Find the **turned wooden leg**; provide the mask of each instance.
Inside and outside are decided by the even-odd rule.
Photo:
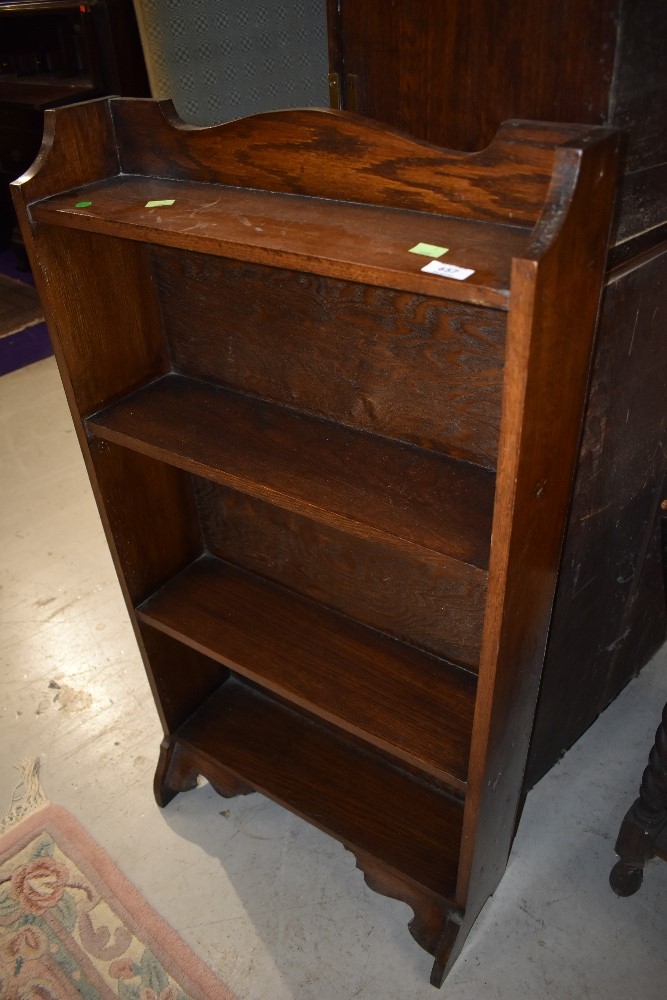
[[[650,752],[648,765],[643,774],[639,797],[633,804],[623,820],[615,848],[619,858],[610,875],[611,888],[620,896],[629,896],[638,890],[642,882],[644,863],[656,856],[664,857],[667,850],[667,704],[657,731],[654,745]]]

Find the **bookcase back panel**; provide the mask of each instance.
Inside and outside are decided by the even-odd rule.
[[[310,274],[162,248],[153,250],[154,273],[174,367],[180,372],[219,383],[375,433],[405,440],[493,468],[496,462],[506,320],[504,312]]]
[[[405,548],[382,544],[374,539],[351,538],[349,534],[252,497],[203,480],[195,479],[202,529],[208,551],[360,621],[458,663],[477,669],[486,593],[487,573],[481,570],[418,547]]]
[[[182,124],[164,103],[113,99],[111,107],[122,172],[289,193],[347,202],[351,201],[515,225],[534,225],[544,203],[554,164],[554,145],[575,138],[585,130],[582,126],[516,121],[503,123],[490,147],[473,155],[435,147],[353,115],[316,109],[275,111],[200,130]]]

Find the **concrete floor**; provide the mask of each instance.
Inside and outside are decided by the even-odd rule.
[[[159,811],[150,790],[161,734],[70,420],[53,358],[0,378],[2,579],[0,592],[2,631],[0,698],[0,814],[6,810],[16,781],[15,761],[24,756],[40,756],[42,784],[49,799],[71,810],[158,910],[243,1000],[427,1000],[438,995],[428,984],[430,959],[407,934],[408,906],[371,893],[344,848],[258,795],[228,801],[218,798],[206,784]],[[449,1000],[548,998],[552,1000],[664,1000],[667,977],[667,863],[652,862],[637,896],[620,901],[607,882],[618,825],[634,795],[667,693],[667,647],[529,796],[508,868],[499,890],[486,906],[441,994]]]

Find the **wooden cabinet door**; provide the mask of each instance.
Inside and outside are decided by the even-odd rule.
[[[613,68],[619,0],[440,0],[363,0],[328,0],[331,69],[338,74],[341,107],[387,123],[436,144],[463,150],[479,149],[488,144],[502,121],[513,117],[598,124],[606,121]]]

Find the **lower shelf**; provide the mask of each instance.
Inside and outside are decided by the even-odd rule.
[[[441,779],[458,792],[465,789],[473,717],[476,677],[440,658],[397,641],[215,557],[201,557],[167,583],[136,610],[140,621],[174,637],[307,711],[350,732],[409,764]]]
[[[372,857],[384,868],[412,881],[440,898],[454,899],[464,804],[435,785],[402,771],[381,754],[366,752],[358,743],[341,738],[334,730],[235,679],[228,680],[174,735],[172,743],[183,751],[193,772],[203,774],[222,793],[258,790],[342,842],[360,858]],[[169,770],[163,777],[163,801],[183,787],[171,787]]]

